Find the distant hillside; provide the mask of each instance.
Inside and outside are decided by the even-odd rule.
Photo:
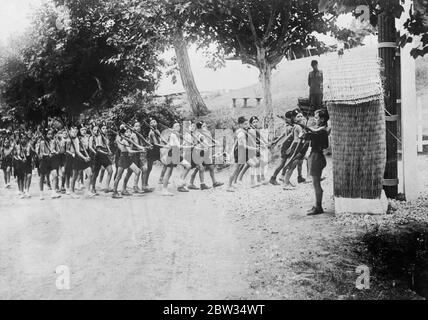
[[[310,64],[311,60],[315,59],[319,61],[320,69],[326,68],[328,64],[336,62],[339,58],[337,53],[330,53],[325,55],[312,57],[291,61],[283,61],[273,73],[272,82],[272,92],[274,108],[276,114],[282,114],[288,109],[296,107],[298,98],[308,96],[307,77],[308,73],[311,69]],[[263,114],[263,107],[256,108],[256,97],[263,97],[262,91],[259,83],[254,85],[235,90],[216,92],[205,92],[202,94],[210,110],[214,111],[218,110],[229,109],[236,115],[258,115]],[[417,86],[418,96],[428,95],[428,57],[417,60]],[[344,55],[351,55],[356,57],[377,55],[377,46],[365,46],[346,51]],[[243,102],[242,97],[251,98],[248,103],[250,107],[246,109],[242,108]],[[236,109],[232,110],[232,98],[239,98]],[[186,104],[184,95],[179,102]]]

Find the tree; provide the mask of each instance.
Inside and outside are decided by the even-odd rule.
[[[157,27],[158,32],[165,37],[165,49],[173,48],[176,56],[176,61],[184,89],[186,93],[191,110],[197,116],[203,116],[210,113],[197,87],[191,67],[188,51],[188,44],[194,42],[198,39],[199,32],[191,28],[192,21],[200,19],[200,12],[204,10],[204,5],[198,1],[184,0],[153,0],[152,8],[158,13],[154,16],[153,22]],[[191,30],[189,33],[189,27]]]
[[[257,67],[260,73],[259,79],[264,93],[265,112],[268,126],[272,131],[274,121],[271,88],[271,80],[272,70],[282,61],[286,54],[290,50],[299,52],[311,47],[320,53],[327,49],[324,44],[317,39],[315,32],[326,34],[330,31],[334,31],[334,17],[323,13],[318,10],[318,1],[280,0],[212,0],[204,4],[205,10],[191,23],[193,32],[199,32],[205,46],[209,46],[214,41],[225,54],[239,59],[244,63]]]
[[[209,111],[205,104],[197,87],[193,74],[188,53],[188,45],[198,39],[199,32],[192,33],[188,32],[189,25],[193,19],[198,19],[200,11],[203,11],[204,5],[198,1],[186,0],[125,0],[120,2],[122,9],[128,13],[130,25],[123,24],[123,28],[129,30],[130,34],[134,33],[133,40],[138,43],[139,39],[139,28],[135,28],[134,21],[144,21],[143,28],[152,28],[156,32],[158,43],[163,45],[161,51],[165,51],[171,49],[175,51],[174,67],[166,74],[175,74],[175,71],[179,71],[183,86],[185,90],[191,110],[197,116],[207,115]]]
[[[17,56],[26,68],[17,73],[11,74],[3,87],[3,95],[7,104],[18,111],[17,116],[27,119],[45,118],[49,115],[66,113],[71,117],[88,108],[103,108],[111,106],[119,99],[134,91],[143,91],[149,93],[154,91],[159,77],[161,62],[158,53],[161,48],[160,40],[151,24],[145,24],[145,17],[141,14],[140,19],[131,21],[133,16],[128,11],[133,9],[124,7],[121,1],[93,0],[82,1],[58,0],[54,4],[48,2],[35,13],[33,24],[33,30]]]
[[[365,6],[369,8],[368,14],[371,25],[377,26],[379,15],[386,10],[390,11],[398,20],[404,11],[404,0],[321,0],[319,3],[319,7],[321,11],[327,11],[334,12],[337,14],[348,13],[350,12],[357,17],[364,13],[357,9],[360,6]],[[420,36],[420,43],[416,44],[416,47],[411,50],[411,54],[415,59],[419,56],[423,56],[428,53],[428,0],[413,0],[414,4],[409,13],[409,17],[404,24],[404,28],[407,32],[400,36],[400,44],[403,48],[406,44],[415,43],[415,38]]]

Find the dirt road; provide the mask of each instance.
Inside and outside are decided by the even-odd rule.
[[[158,193],[122,200],[114,200],[108,197],[79,200],[66,199],[41,201],[36,197],[29,200],[18,200],[13,192],[6,193],[2,190],[0,209],[0,298],[75,299],[213,299],[238,298],[248,293],[248,285],[245,279],[245,268],[248,262],[244,248],[236,237],[237,231],[227,216],[227,211],[221,201],[216,201],[212,191],[181,194],[173,198],[162,197]],[[56,267],[66,265],[70,271],[70,290],[61,291],[56,288]]]
[[[310,184],[301,184],[292,192],[272,185],[249,188],[247,179],[237,193],[228,193],[222,188],[216,190],[196,191],[171,197],[162,197],[158,191],[149,195],[118,200],[102,195],[98,198],[73,200],[68,198],[40,201],[37,196],[37,184],[33,186],[33,199],[20,201],[16,196],[16,190],[0,190],[0,299],[265,299],[337,299],[343,293],[349,296],[355,292],[355,266],[362,263],[346,256],[348,236],[355,235],[355,230],[335,223],[336,218],[333,213],[331,160],[325,172],[327,178],[324,182],[326,215],[307,217],[305,211],[312,206],[312,188]],[[60,290],[56,286],[58,266],[66,266],[70,272],[70,290]],[[226,182],[228,171],[218,174],[219,180]],[[426,170],[426,156],[419,164],[421,170]],[[153,174],[153,185],[159,175],[159,168]],[[422,182],[426,189],[428,181]]]

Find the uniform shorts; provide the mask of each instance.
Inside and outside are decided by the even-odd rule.
[[[26,166],[25,161],[21,160],[16,160],[15,158],[14,162],[15,168],[15,173],[14,171],[15,176],[19,179],[24,178],[26,175],[26,171],[25,173]]]
[[[101,167],[107,168],[108,166],[112,165],[112,163],[108,155],[106,154],[100,153],[98,152],[95,158],[95,168],[96,170],[100,170]]]
[[[39,174],[42,175],[48,175],[53,170],[52,167],[52,158],[48,156],[44,156],[46,157],[42,157],[39,162]]]
[[[117,166],[124,169],[128,169],[132,164],[133,163],[128,153],[121,153],[118,159],[118,161]]]
[[[77,156],[73,159],[73,170],[77,170],[78,171],[82,170],[86,170],[86,169],[91,167],[91,161],[86,162],[86,161],[81,158]]]
[[[308,162],[309,174],[310,176],[321,177],[323,169],[326,167],[326,159],[322,151],[315,151],[313,150],[310,154],[308,158]]]
[[[73,172],[73,167],[74,157],[71,155],[67,153],[65,156],[65,163],[64,167],[65,175],[70,178]]]
[[[10,169],[12,166],[12,157],[10,156],[6,156],[8,157],[3,158],[1,165],[1,169],[4,170],[5,170],[9,167]]]
[[[52,155],[50,158],[51,171],[52,170],[59,170],[59,169],[61,165],[60,164],[61,158],[60,160],[60,155]]]
[[[160,161],[160,148],[156,146],[152,147],[154,148],[148,150],[147,153],[147,157],[148,161],[152,161],[152,162],[156,161]]]

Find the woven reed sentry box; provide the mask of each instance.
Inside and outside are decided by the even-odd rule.
[[[383,191],[383,180],[386,161],[386,150],[384,100],[380,72],[380,63],[376,55],[359,57],[351,56],[345,56],[332,60],[324,69],[324,96],[331,119],[334,186],[335,208],[336,213],[358,213],[379,214],[386,213],[388,203]]]

